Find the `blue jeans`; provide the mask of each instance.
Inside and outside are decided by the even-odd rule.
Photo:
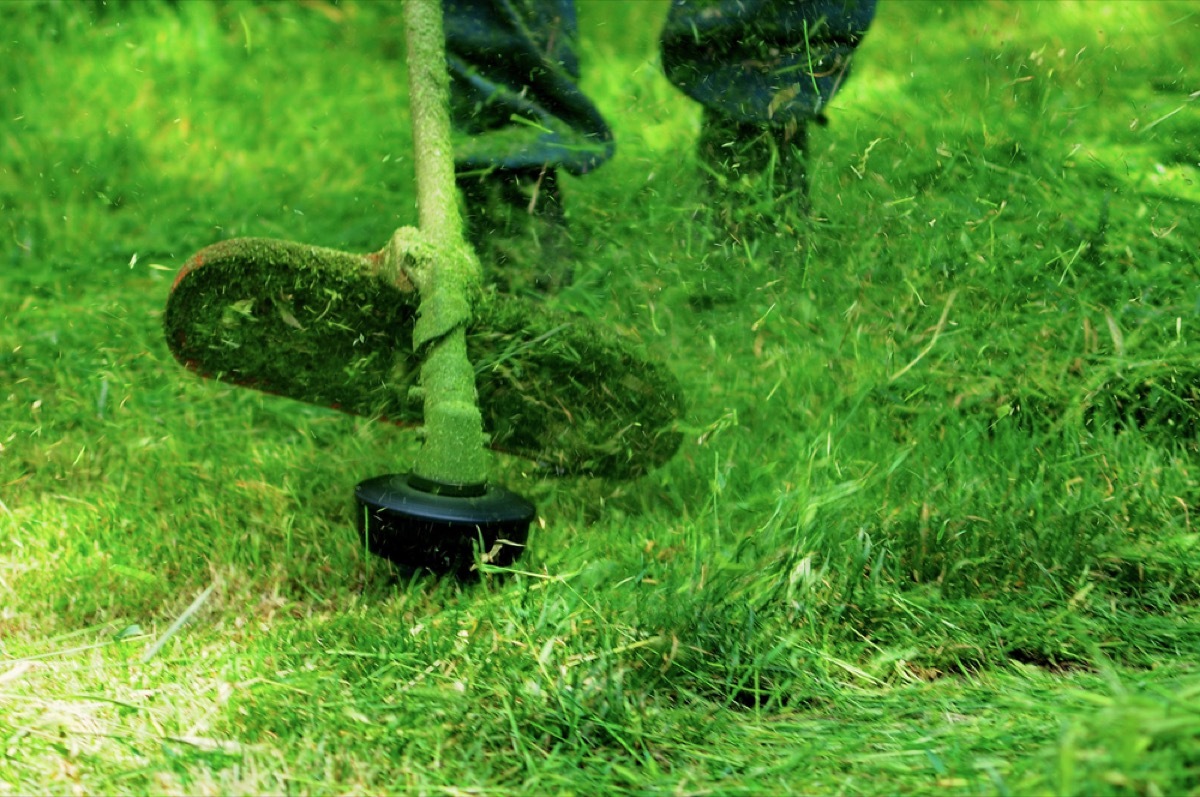
[[[456,130],[456,167],[459,173],[497,169],[520,171],[550,167],[581,175],[596,168],[614,155],[613,133],[600,113],[578,87],[577,22],[573,0],[444,0],[447,55],[452,77],[452,115]],[[854,52],[874,17],[876,0],[673,0],[661,36],[662,67],[671,82],[710,111],[739,122],[779,127],[816,118],[848,76]]]

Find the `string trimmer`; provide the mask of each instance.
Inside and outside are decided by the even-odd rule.
[[[441,9],[439,0],[408,0],[405,13],[420,228],[399,228],[381,251],[361,255],[274,239],[237,238],[204,248],[185,263],[171,291],[164,318],[167,341],[177,359],[201,375],[406,426],[423,421],[424,441],[412,472],[367,479],[356,488],[361,530],[369,549],[402,565],[466,573],[480,556],[490,563],[508,564],[520,554],[535,509],[526,500],[488,481],[485,445],[535,461],[547,475],[589,474],[615,478],[633,478],[667,461],[681,441],[673,426],[681,411],[680,389],[672,375],[623,339],[589,322],[548,312],[539,304],[481,291],[479,262],[464,239],[455,193]]]

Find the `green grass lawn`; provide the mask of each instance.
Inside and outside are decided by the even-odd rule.
[[[763,241],[735,240],[703,223],[703,175],[692,152],[700,111],[661,77],[655,51],[664,2],[580,3],[585,86],[616,129],[619,155],[599,172],[564,185],[575,249],[572,285],[544,302],[610,324],[667,364],[686,388],[685,442],[670,464],[635,482],[545,478],[527,462],[496,455],[495,477],[539,505],[529,549],[514,573],[475,584],[401,576],[365,553],[354,531],[353,485],[365,477],[408,468],[419,446],[414,432],[196,378],[173,362],[160,323],[174,272],[198,248],[229,237],[261,234],[365,253],[416,219],[399,5],[375,1],[110,3],[3,3],[0,30],[0,794],[1025,794],[1200,795],[1200,469],[1200,7],[1192,3],[883,2],[849,84],[811,138],[814,212],[801,253],[783,258]]]

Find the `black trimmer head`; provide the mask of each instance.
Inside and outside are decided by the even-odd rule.
[[[533,504],[516,494],[495,485],[453,488],[426,482],[412,474],[391,474],[366,480],[358,484],[355,491],[358,508],[358,528],[368,550],[391,561],[403,569],[452,573],[465,580],[478,579],[480,563],[506,567],[521,556],[535,512]]]

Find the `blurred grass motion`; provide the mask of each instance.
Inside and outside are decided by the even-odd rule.
[[[703,224],[703,177],[691,151],[700,113],[659,75],[654,45],[664,3],[580,3],[585,86],[616,128],[619,154],[609,166],[563,187],[577,250],[573,285],[548,301],[636,336],[683,380],[690,408],[683,448],[671,463],[638,482],[542,481],[519,460],[497,457],[499,478],[537,501],[541,517],[520,572],[473,589],[421,579],[399,582],[355,540],[350,495],[357,479],[406,467],[418,447],[412,433],[192,377],[173,362],[161,337],[161,312],[175,270],[194,250],[227,237],[260,234],[365,253],[415,217],[399,7],[389,2],[6,3],[0,48],[0,725],[0,793],[923,793],[1196,794],[1200,789],[1198,450],[1200,174],[1196,5],[1188,3],[883,3],[854,75],[812,140],[813,214],[802,251],[781,261],[769,242],[733,241]],[[208,597],[172,635],[164,634],[208,586]]]

